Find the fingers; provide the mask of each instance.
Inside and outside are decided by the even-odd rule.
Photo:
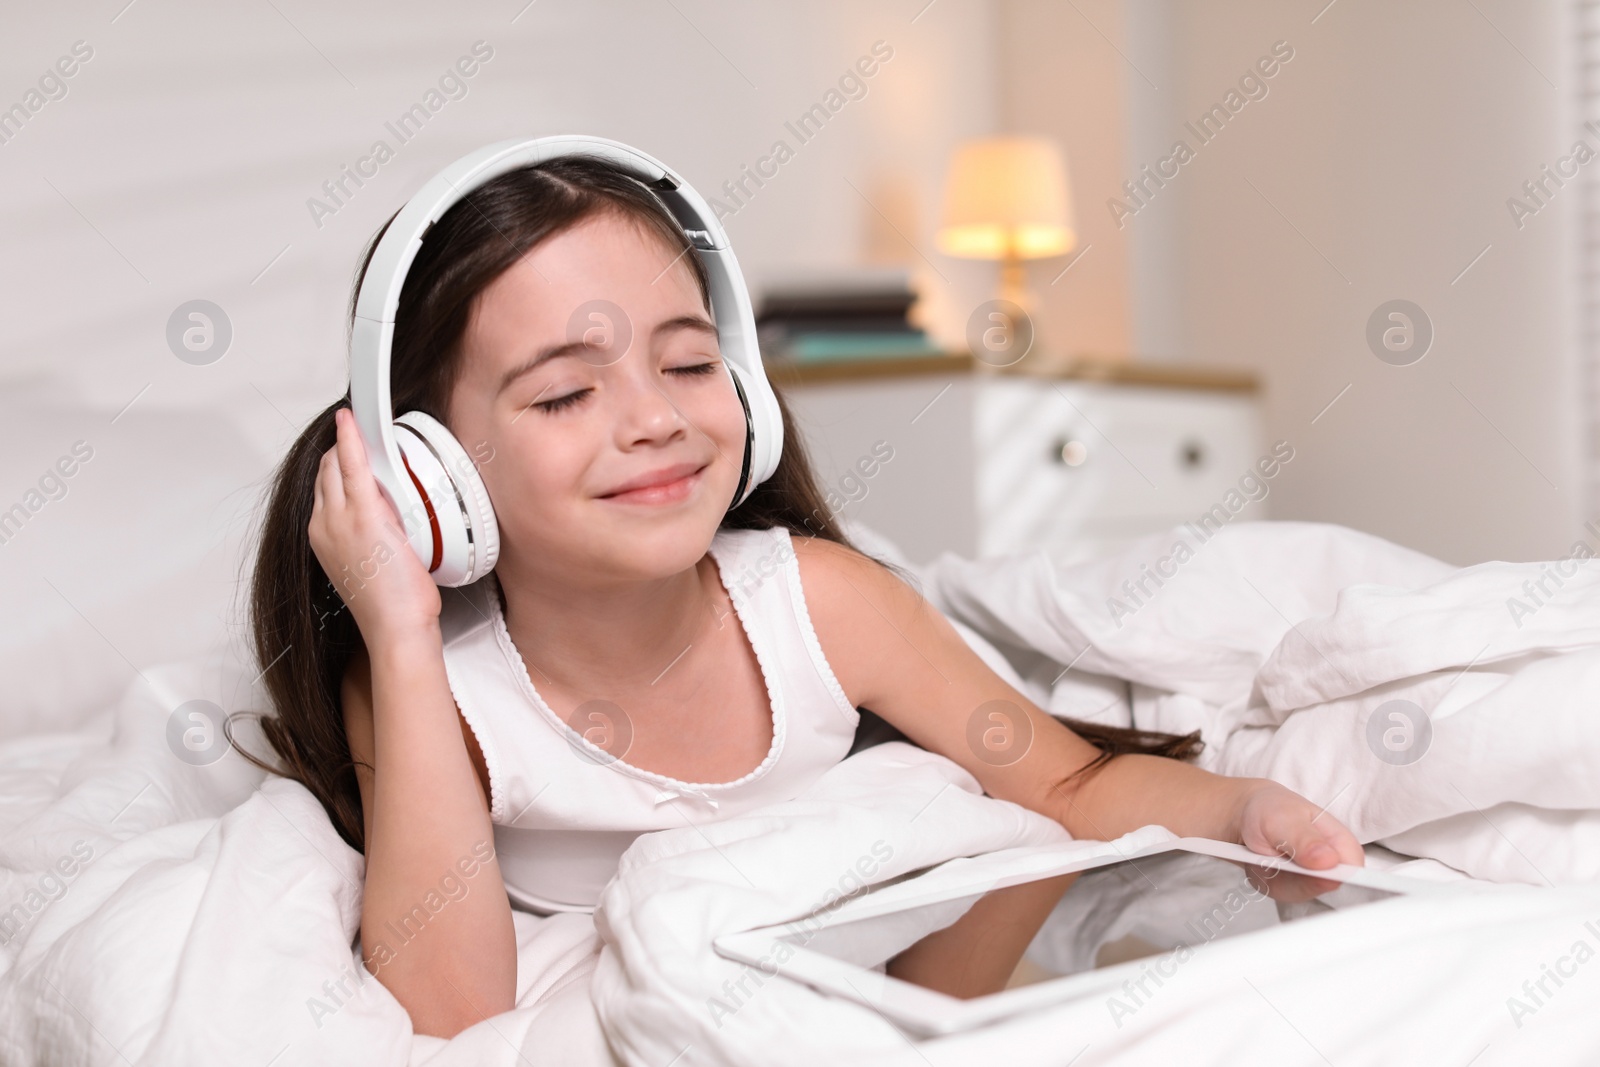
[[[1273,851],[1302,867],[1313,869],[1324,869],[1340,863],[1340,855],[1324,835],[1323,831],[1313,824],[1304,812],[1295,811],[1284,814],[1273,828],[1271,843]]]
[[[375,509],[377,521],[404,540],[406,536],[397,507],[382,491],[369,462],[368,453],[352,411],[342,406],[336,412],[338,465],[346,498],[362,507]]]
[[[1338,853],[1327,841],[1319,830],[1308,823],[1295,833],[1292,850],[1286,853],[1300,866],[1315,869],[1322,869],[1334,866],[1339,862]]]
[[[320,491],[324,508],[342,509],[345,503],[344,483],[339,467],[336,445],[325,452],[320,463],[316,484]]]
[[[1301,866],[1316,869],[1328,868],[1341,863],[1357,866],[1364,866],[1365,854],[1360,843],[1350,831],[1321,808],[1295,830],[1296,851],[1292,856]],[[1308,807],[1311,801],[1304,801]]]
[[[1350,832],[1325,812],[1307,818],[1305,814],[1295,813],[1281,839],[1275,840],[1274,845],[1277,851],[1302,867],[1310,869],[1326,869],[1342,863],[1358,866],[1364,865],[1365,856],[1360,844]]]
[[[1353,833],[1332,817],[1325,814],[1313,819],[1314,824],[1323,825],[1322,833],[1338,856],[1338,862],[1354,866],[1365,866],[1365,852],[1360,842]]]
[[[345,495],[353,499],[365,499],[367,493],[376,491],[375,479],[369,468],[364,445],[349,409],[341,407],[335,411],[336,431],[336,452]]]
[[[1305,870],[1324,870],[1343,863],[1355,866],[1364,866],[1365,856],[1358,839],[1336,819],[1307,799],[1280,787],[1267,787],[1257,796],[1258,804],[1247,819],[1243,834],[1244,842],[1252,851],[1279,855]],[[1286,902],[1310,899],[1336,889],[1340,883],[1323,878],[1266,868],[1252,874],[1251,881],[1275,899]]]

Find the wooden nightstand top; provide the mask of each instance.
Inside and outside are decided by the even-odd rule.
[[[1033,377],[1157,387],[1252,393],[1259,391],[1259,377],[1251,370],[1190,364],[1144,361],[1125,358],[1094,356],[1051,357],[1043,354],[1031,354],[1012,366],[999,368],[980,362],[970,352],[955,351],[942,355],[811,362],[765,361],[766,374],[778,387],[931,375],[978,374],[1006,377]]]

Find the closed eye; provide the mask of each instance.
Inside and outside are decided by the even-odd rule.
[[[534,404],[533,406],[548,413],[553,413],[578,404],[594,390],[585,388],[552,400]],[[712,361],[709,363],[670,368],[666,373],[684,376],[703,376],[711,373],[718,364]]]
[[[556,412],[576,404],[593,390],[586,388],[551,401],[537,403],[531,405],[545,412]]]

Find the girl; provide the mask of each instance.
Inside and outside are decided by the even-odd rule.
[[[795,796],[851,750],[862,708],[971,772],[988,793],[1057,819],[1075,838],[1111,839],[1148,823],[1290,856],[1312,869],[1364,861],[1354,836],[1311,803],[1269,780],[1221,778],[1190,765],[1200,740],[1051,718],[996,674],[894,569],[856,550],[829,513],[785,406],[783,453],[775,474],[734,510],[746,432],[744,412],[719,352],[704,266],[663,204],[639,182],[597,159],[569,156],[501,174],[456,204],[433,225],[403,284],[392,347],[393,411],[424,411],[445,424],[477,463],[497,514],[502,548],[495,572],[466,589],[440,589],[411,551],[372,475],[344,398],[321,413],[294,444],[276,475],[252,586],[253,638],[277,716],[262,723],[285,772],[317,796],[344,839],[367,856],[361,928],[363,960],[410,1013],[416,1033],[446,1036],[514,1006],[518,982],[511,899],[540,912],[591,909],[622,851],[640,832],[701,822]],[[889,973],[961,995],[1000,988],[1071,876],[1013,890],[891,961]],[[1030,742],[1002,760],[968,742],[969,723],[997,712]],[[432,915],[416,905],[459,873],[473,886]],[[610,308],[612,330],[572,333],[574,314]],[[1324,892],[1332,883],[1311,878],[1274,896]]]

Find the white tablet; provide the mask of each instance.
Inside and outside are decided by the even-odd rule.
[[[1136,849],[1084,849],[1085,842],[1006,850],[950,861],[897,879],[791,922],[718,937],[713,944],[720,955],[871,1007],[912,1035],[930,1036],[967,1030],[1016,1014],[1116,990],[1160,954],[1179,955],[1217,937],[1266,936],[1272,927],[1350,907],[1372,906],[1400,895],[1451,893],[1495,888],[1478,882],[1431,882],[1343,864],[1324,870],[1312,870],[1229,843],[1202,838],[1168,838]],[[886,962],[959,919],[990,892],[1074,872],[1081,872],[1001,990],[962,998],[887,975]],[[1307,899],[1285,904],[1270,882],[1282,871],[1340,884]],[[1130,928],[1138,933],[1097,944],[1096,934]],[[1127,902],[1136,900],[1140,915],[1130,917]],[[1325,887],[1299,884],[1306,894]]]

